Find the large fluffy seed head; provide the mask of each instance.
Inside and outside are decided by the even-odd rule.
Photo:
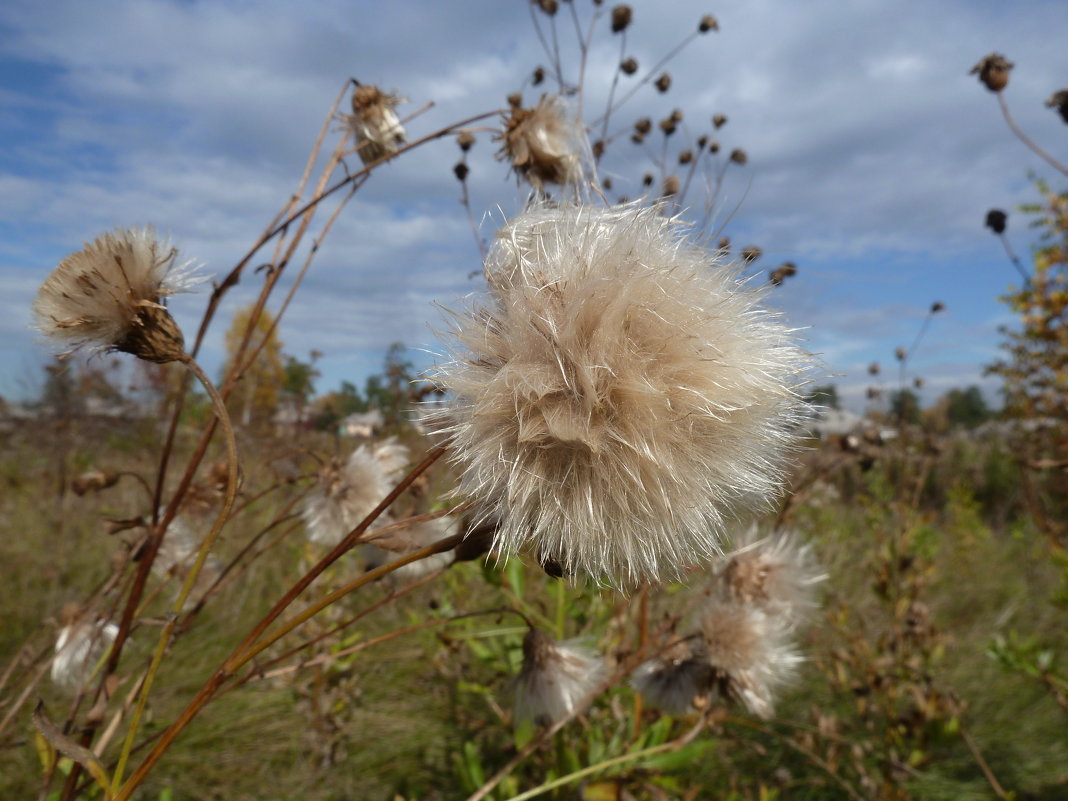
[[[96,665],[117,635],[118,629],[113,623],[102,621],[91,622],[82,615],[82,619],[70,622],[60,630],[55,645],[55,654],[51,668],[51,677],[54,683],[69,690],[77,690],[83,686],[90,676]]]
[[[353,451],[345,465],[330,464],[321,473],[318,487],[305,505],[303,512],[308,538],[313,543],[330,546],[336,545],[380,503],[402,477],[409,458],[408,448],[390,439],[378,444],[363,444]]]
[[[510,162],[515,170],[537,189],[543,189],[546,183],[575,184],[581,179],[582,172],[580,155],[583,136],[577,122],[559,95],[543,95],[536,107],[529,109],[514,106],[507,117],[503,133],[496,138],[504,143],[497,156]]]
[[[395,94],[383,92],[375,86],[360,85],[355,88],[352,97],[353,114],[346,118],[354,137],[357,151],[364,164],[368,164],[397,151],[399,147],[407,142],[406,133],[395,110],[403,100]]]
[[[151,227],[119,230],[103,235],[61,261],[42,286],[34,303],[35,327],[68,351],[84,348],[125,351],[147,360],[161,362],[172,361],[184,352],[182,334],[162,304],[167,295],[186,290],[196,282],[186,264],[176,266],[177,250],[157,238]]]
[[[763,718],[771,717],[774,707],[775,697],[780,688],[792,678],[801,660],[790,641],[788,621],[784,617],[772,615],[757,607],[717,600],[708,604],[701,619],[701,633],[704,652],[709,664],[717,672],[729,695],[742,704],[752,713]]]
[[[515,714],[518,720],[532,720],[539,725],[550,725],[571,715],[582,701],[602,682],[607,674],[607,668],[602,657],[594,651],[575,641],[557,642],[540,630],[531,629],[524,639],[522,668],[515,684],[516,695]]]
[[[761,293],[742,284],[734,271],[716,264],[712,255],[686,237],[682,223],[662,217],[658,209],[632,205],[607,209],[587,207],[534,208],[509,223],[499,235],[484,268],[491,291],[453,318],[454,360],[438,369],[435,380],[453,395],[450,404],[430,417],[446,435],[453,460],[460,469],[459,491],[500,519],[496,544],[504,554],[529,548],[540,558],[621,586],[672,576],[720,551],[721,537],[728,521],[779,494],[785,457],[797,441],[796,426],[804,405],[793,388],[810,360],[793,342],[792,332],[759,305]]]

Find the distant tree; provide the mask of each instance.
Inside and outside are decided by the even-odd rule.
[[[919,399],[916,393],[909,389],[902,389],[891,393],[890,398],[891,421],[899,423],[919,424],[921,420],[921,407]]]
[[[409,390],[413,380],[414,365],[405,358],[407,348],[403,343],[395,342],[389,348],[385,356],[383,373],[369,376],[365,385],[365,395],[369,405],[379,409],[382,413],[387,426],[395,427],[407,422],[409,406]]]
[[[309,362],[304,362],[293,356],[286,356],[282,389],[282,397],[295,410],[298,422],[303,422],[307,405],[315,391],[314,382],[320,375],[315,363],[321,354],[317,351],[311,351]]]
[[[832,383],[814,387],[807,397],[808,402],[814,405],[820,406],[832,409],[840,409],[840,401],[836,385]]]
[[[340,421],[350,414],[367,411],[368,403],[360,394],[356,386],[349,381],[342,381],[339,390],[325,394],[314,402],[311,417],[313,426],[319,430],[336,431]]]
[[[952,426],[961,426],[967,428],[973,428],[990,419],[993,415],[979,387],[973,385],[963,390],[957,389],[951,389],[945,396],[947,422]]]
[[[231,395],[228,404],[233,420],[242,424],[269,422],[277,410],[286,375],[281,353],[282,345],[270,314],[264,311],[256,322],[248,349],[242,359],[247,360],[251,354],[260,351],[254,362],[245,369]],[[250,305],[236,312],[225,339],[228,357],[223,372],[224,377],[231,371],[236,353],[248,327],[254,307]]]

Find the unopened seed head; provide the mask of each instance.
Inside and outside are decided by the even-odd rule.
[[[678,194],[680,190],[680,178],[676,175],[669,175],[664,180],[661,193],[663,197],[670,197]]]
[[[672,81],[671,75],[667,72],[663,72],[657,79],[654,84],[658,91],[662,93],[666,93],[670,89]]]
[[[1015,65],[1006,59],[1002,54],[994,52],[984,57],[971,69],[969,74],[978,75],[979,80],[989,90],[993,92],[1000,92],[1008,85],[1010,72]]]
[[[1068,125],[1068,89],[1063,89],[1052,94],[1045,104],[1047,107],[1055,109],[1059,114],[1064,122]]]
[[[733,162],[739,165],[743,165],[747,164],[748,159],[746,151],[737,147],[731,152],[729,157],[731,162]]]
[[[702,16],[699,25],[699,33],[706,33],[710,31],[718,31],[719,29],[718,23],[716,19],[712,14]]]
[[[463,152],[468,152],[475,143],[476,140],[474,134],[469,131],[461,131],[457,136],[456,140],[458,145]]]
[[[997,235],[1003,234],[1007,226],[1007,214],[1003,210],[997,209],[992,209],[987,212],[985,220],[985,225],[993,232]]]
[[[631,7],[627,5],[620,5],[612,8],[611,19],[611,28],[613,33],[619,33],[627,29],[632,21],[633,13]]]
[[[639,66],[637,60],[632,57],[628,57],[621,62],[620,68],[623,73],[627,75],[632,75],[637,72]]]
[[[720,113],[716,113],[712,118],[713,125],[716,130],[720,128],[727,123],[728,119],[726,115]]]
[[[394,93],[386,93],[374,85],[360,84],[354,88],[351,100],[353,113],[346,119],[354,138],[357,152],[363,164],[369,164],[397,152],[407,141],[406,133],[396,112],[396,107],[405,100]]]

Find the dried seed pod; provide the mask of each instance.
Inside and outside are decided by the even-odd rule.
[[[621,195],[617,200],[617,205],[625,205],[630,201],[629,196]]]
[[[668,72],[663,72],[657,79],[654,84],[659,92],[666,93],[670,88],[672,79]]]
[[[895,349],[895,358],[899,361],[905,361],[907,354],[907,350],[903,347],[900,346]]]
[[[476,140],[474,135],[468,131],[461,131],[457,136],[456,141],[458,145],[463,152],[468,152]]]
[[[633,15],[631,7],[627,5],[619,5],[612,9],[611,20],[612,33],[619,33],[625,30],[631,24]]]
[[[642,185],[647,187],[652,185],[654,178],[652,173],[646,172],[643,176],[642,181]]]
[[[781,286],[785,280],[786,276],[781,268],[777,268],[769,272],[769,282],[775,286]]]
[[[546,75],[545,70],[542,66],[538,65],[534,70],[532,76],[532,85],[536,86],[541,84],[544,80]]]
[[[797,269],[796,264],[790,261],[782,262],[779,269],[783,271],[784,276],[791,277],[797,274]]]
[[[683,150],[679,155],[678,160],[680,165],[685,165],[690,163],[693,159],[693,152],[690,150]]]
[[[729,251],[731,244],[730,238],[726,236],[722,236],[718,241],[717,245],[717,249],[724,252]]]
[[[605,144],[604,140],[599,139],[592,144],[591,148],[594,158],[598,160],[603,156],[605,149]]]
[[[740,252],[740,256],[742,259],[744,264],[748,265],[757,260],[762,256],[762,250],[758,246],[752,245],[743,248]]]
[[[712,154],[717,154],[720,149],[720,145],[717,140],[712,140],[708,146],[709,152]]]
[[[1006,229],[1007,223],[1007,213],[999,209],[992,209],[987,212],[985,220],[985,225],[992,230],[995,234],[999,235],[1003,234]]]
[[[746,151],[740,148],[732,150],[729,157],[731,161],[739,165],[743,165],[747,164],[748,159]]]
[[[462,161],[456,164],[453,169],[455,175],[458,180],[462,182],[465,181],[470,171],[468,165]]]
[[[880,366],[878,362],[874,362],[869,365],[868,369],[868,373],[873,376],[880,374]]]
[[[680,190],[680,180],[678,176],[674,175],[670,175],[665,178],[662,188],[662,197],[669,197],[677,195]]]
[[[535,0],[540,9],[547,15],[552,16],[556,14],[558,10],[558,0]]]
[[[726,115],[720,113],[713,115],[712,120],[714,128],[718,129],[727,123],[728,119]]]
[[[659,127],[665,136],[670,136],[677,130],[677,122],[671,117],[667,117],[660,121]]]
[[[620,69],[625,75],[632,75],[638,71],[638,62],[632,57],[628,57],[621,62]]]
[[[644,136],[640,133],[635,132],[635,133],[631,135],[631,141],[635,144],[641,145],[644,141]]]
[[[993,92],[1000,92],[1007,86],[1009,79],[1009,74],[1014,64],[1006,60],[1004,56],[995,52],[986,56],[971,69],[969,74],[977,74],[981,83],[989,90]]]
[[[1068,125],[1068,89],[1063,89],[1054,93],[1045,103],[1046,106],[1057,110],[1063,121]]]
[[[114,486],[119,480],[119,474],[113,471],[101,471],[97,470],[84,473],[74,478],[71,482],[71,489],[77,496],[83,496],[90,492],[97,492]]]
[[[944,311],[945,307],[943,303],[939,301],[935,301],[932,305],[930,309],[930,313],[935,314]]]
[[[602,186],[606,191],[610,191],[612,189],[613,183],[610,177],[605,177],[602,181]]]
[[[647,134],[652,130],[652,122],[650,118],[646,117],[644,118],[640,118],[635,124],[635,129],[638,133]]]
[[[701,135],[697,140],[697,147],[699,150],[704,148],[708,142],[709,139],[707,135]]]
[[[677,122],[681,122],[684,116],[681,109],[675,108],[672,112],[670,116],[673,121]]]
[[[406,133],[396,112],[396,106],[405,101],[394,93],[387,93],[372,85],[360,84],[355,87],[351,99],[353,114],[346,118],[354,138],[358,155],[364,164],[369,164],[395,152],[407,142]]]
[[[519,92],[515,92],[508,95],[506,99],[510,108],[515,109],[522,107],[522,94]]]
[[[712,14],[702,16],[699,25],[699,32],[703,34],[712,31],[718,31],[719,29],[718,23],[716,19]]]

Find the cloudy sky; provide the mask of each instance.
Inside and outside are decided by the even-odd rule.
[[[636,0],[625,51],[643,67],[636,78],[625,78],[616,97],[693,29],[703,13],[715,13],[721,31],[694,39],[668,66],[673,86],[664,96],[647,84],[613,117],[608,133],[624,131],[610,146],[602,170],[618,194],[638,195],[640,177],[662,150],[631,145],[626,132],[635,118],[684,110],[684,124],[669,142],[668,158],[709,128],[713,112],[730,117],[716,136],[725,151],[742,146],[750,163],[727,170],[712,219],[735,244],[761,247],[760,274],[790,259],[800,273],[771,294],[849,396],[860,397],[872,360],[892,369],[894,347],[912,343],[932,302],[945,303],[912,360],[911,374],[926,379],[929,401],[949,387],[975,383],[997,352],[997,327],[1012,320],[997,299],[1016,279],[995,238],[981,228],[986,210],[1033,200],[1028,172],[1054,177],[1005,127],[993,96],[966,73],[982,55],[998,49],[1017,64],[1007,96],[1018,122],[1055,155],[1068,158],[1068,128],[1042,101],[1068,82],[1062,34],[1068,29],[1068,4],[1055,0],[1022,4],[968,0],[926,3],[759,0]],[[528,102],[538,97],[527,76],[546,60],[525,0],[318,0],[313,3],[150,0],[6,0],[0,14],[0,396],[24,395],[49,353],[30,329],[30,306],[39,283],[62,257],[111,227],[153,223],[211,276],[222,275],[240,258],[293,191],[328,109],[349,76],[401,93],[407,115],[434,104],[406,123],[413,139],[472,115],[502,107],[506,94],[524,87]],[[280,327],[286,351],[305,359],[312,348],[322,351],[320,392],[376,371],[391,341],[434,351],[435,302],[447,305],[477,288],[478,250],[451,170],[460,153],[452,140],[443,138],[377,171],[343,211]],[[523,192],[494,157],[489,133],[481,133],[471,155],[472,212],[485,238],[522,203]],[[587,120],[603,109],[620,43],[605,18],[596,22],[586,81]],[[227,301],[203,353],[208,370],[218,371],[228,315],[253,298],[263,276],[249,273]],[[575,27],[565,3],[556,30],[565,72],[575,76]],[[206,296],[180,296],[172,306],[183,329],[195,330]],[[706,188],[699,177],[686,199],[690,219],[701,220]],[[1032,238],[1017,214],[1009,220],[1012,243],[1026,256]],[[591,0],[573,0],[583,27],[594,9]]]

